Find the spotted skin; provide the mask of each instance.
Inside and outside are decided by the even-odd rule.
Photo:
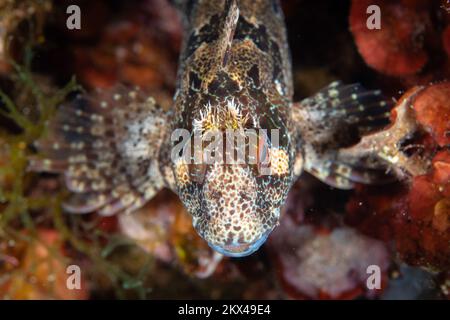
[[[281,206],[292,183],[294,152],[288,127],[289,107],[293,92],[290,60],[282,12],[277,1],[212,1],[192,1],[185,19],[186,29],[178,76],[178,91],[175,98],[175,117],[174,128],[182,128],[191,131],[200,126],[212,127],[208,115],[219,114],[219,130],[238,128],[245,129],[280,129],[280,143],[274,151],[273,175],[261,175],[257,165],[214,164],[203,166],[189,165],[190,182],[186,183],[184,172],[177,180],[177,191],[181,199],[193,216],[193,224],[200,235],[214,248],[222,253],[233,256],[247,255],[256,250],[261,243],[261,239],[266,237],[277,224]],[[233,121],[225,116],[231,100],[235,106],[234,119],[238,118],[237,125],[233,126]]]
[[[282,11],[277,0],[190,0],[177,2],[184,18],[185,34],[180,56],[175,97],[170,111],[163,111],[153,99],[138,91],[121,88],[80,98],[70,105],[63,108],[38,146],[46,158],[33,160],[30,165],[32,170],[63,172],[73,196],[65,206],[68,211],[78,213],[96,211],[104,215],[132,212],[154,196],[159,189],[166,187],[176,192],[192,217],[194,227],[212,248],[227,256],[238,257],[249,255],[260,247],[278,223],[281,207],[293,182],[306,170],[328,184],[344,189],[353,187],[355,182],[371,183],[380,178],[379,172],[363,163],[359,163],[361,151],[342,159],[340,150],[352,142],[357,142],[360,136],[387,123],[386,113],[391,105],[376,91],[366,91],[358,85],[346,85],[334,83],[307,99],[294,104],[290,56]],[[176,129],[185,129],[191,133],[200,133],[201,143],[205,147],[207,133],[213,131],[222,134],[228,130],[243,132],[253,129],[278,130],[279,138],[276,143],[272,135],[264,134],[243,141],[257,150],[256,155],[246,156],[244,164],[217,161],[212,163],[196,163],[180,158],[172,161],[171,152],[173,145],[169,136]]]

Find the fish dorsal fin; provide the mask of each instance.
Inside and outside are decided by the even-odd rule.
[[[210,21],[218,30],[216,34],[217,38],[213,42],[207,43],[208,49],[208,53],[212,57],[208,57],[210,60],[210,68],[206,70],[202,77],[203,80],[201,86],[202,90],[207,90],[210,83],[216,76],[218,72],[224,69],[227,65],[233,40],[239,17],[239,8],[236,0],[227,0],[224,4],[223,10],[221,14],[214,19],[220,19],[214,23]]]
[[[223,23],[221,23],[221,32],[218,41],[218,48],[219,50],[218,55],[221,61],[221,65],[224,66],[227,64],[229,51],[232,43],[239,17],[239,9],[236,0],[229,0],[225,2],[223,19]]]

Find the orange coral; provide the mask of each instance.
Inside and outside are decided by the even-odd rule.
[[[430,17],[424,1],[387,1],[383,0],[373,1],[369,1],[353,0],[350,15],[350,26],[359,51],[367,64],[376,70],[387,75],[402,77],[412,75],[420,71],[428,61],[428,54],[424,47],[423,37],[430,26]],[[372,30],[368,28],[366,24],[369,16],[366,11],[370,5],[378,5],[381,9],[381,28]]]
[[[396,247],[401,257],[409,263],[416,265],[433,267],[444,270],[450,268],[450,152],[447,148],[450,144],[450,84],[445,82],[418,89],[409,103],[412,111],[410,121],[416,125],[415,132],[426,131],[415,143],[422,152],[422,156],[430,160],[430,165],[428,171],[412,173],[407,184],[402,186],[396,185],[381,189],[375,188],[359,187],[347,205],[347,222],[357,227],[362,231],[387,241],[391,239],[395,240]],[[407,152],[405,156],[412,157]],[[410,136],[415,134],[411,131]]]
[[[9,254],[10,260],[13,266],[10,272],[16,272],[16,275],[0,286],[0,290],[3,298],[16,299],[87,299],[89,295],[86,280],[81,272],[81,278],[80,289],[69,289],[67,286],[67,280],[70,275],[66,271],[67,265],[57,256],[63,254],[62,250],[63,244],[58,234],[55,230],[43,229],[38,230],[38,241],[28,244],[24,243],[16,243],[3,252]],[[13,256],[19,255],[17,261]]]
[[[432,85],[426,88],[416,96],[413,106],[416,112],[417,119],[421,124],[433,137],[436,142],[442,147],[450,144],[450,83],[448,82]]]

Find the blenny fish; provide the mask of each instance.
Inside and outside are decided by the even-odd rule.
[[[163,188],[169,188],[177,194],[191,216],[195,230],[214,250],[227,256],[240,257],[253,253],[262,245],[279,222],[281,208],[293,183],[304,170],[335,188],[350,189],[357,183],[369,184],[384,180],[387,174],[376,159],[378,148],[343,150],[357,144],[362,137],[389,124],[389,111],[393,103],[377,90],[366,90],[359,84],[332,83],[313,96],[298,102],[293,101],[292,67],[283,13],[278,0],[191,0],[176,2],[184,19],[184,35],[173,106],[169,111],[164,110],[155,99],[141,90],[119,87],[113,90],[82,95],[67,105],[63,105],[49,126],[48,134],[37,143],[37,147],[44,156],[30,161],[31,170],[63,173],[67,187],[73,194],[64,205],[65,210],[72,213],[97,212],[101,215],[128,214],[141,207]],[[171,137],[176,128],[205,135],[210,129],[218,131],[255,129],[278,130],[276,144],[268,134],[258,135],[255,145],[257,152],[253,162],[235,164],[218,161],[212,163],[190,162],[181,157],[174,162],[172,152],[177,142]],[[270,174],[262,173],[269,166]]]

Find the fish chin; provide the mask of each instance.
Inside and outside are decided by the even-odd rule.
[[[211,243],[207,243],[211,248],[225,256],[232,257],[237,257],[235,258],[248,256],[256,251],[264,244],[267,239],[270,232],[266,232],[266,233],[262,235],[259,239],[251,243],[232,243],[228,245],[216,245]]]

